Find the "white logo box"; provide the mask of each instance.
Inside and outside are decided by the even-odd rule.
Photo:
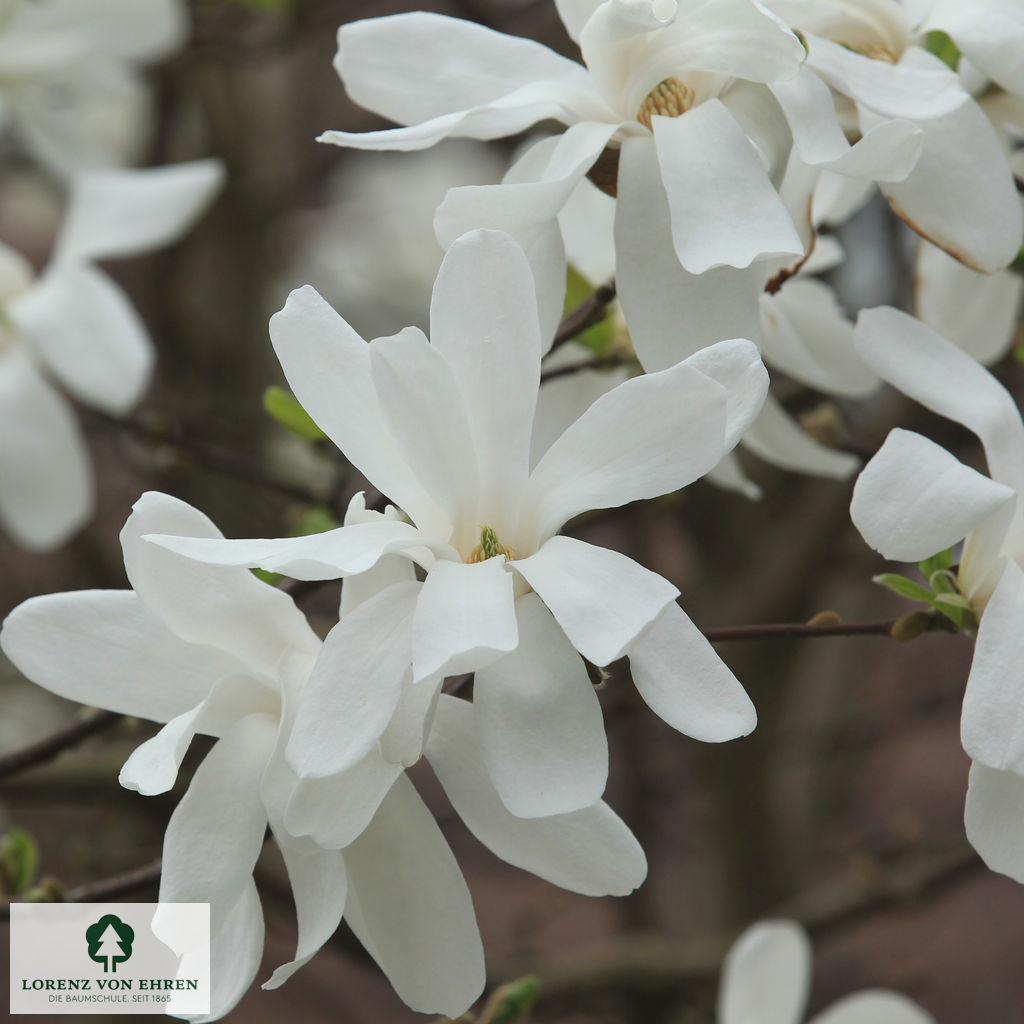
[[[210,1013],[210,939],[209,904],[99,903],[13,903],[10,908],[10,1014],[156,1014],[201,1015]]]

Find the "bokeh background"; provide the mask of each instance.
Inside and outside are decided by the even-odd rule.
[[[813,1010],[862,987],[894,987],[910,995],[946,1024],[1013,1024],[1024,1019],[1024,890],[985,869],[966,844],[961,818],[969,764],[959,744],[959,709],[972,651],[969,638],[932,633],[904,645],[884,637],[731,642],[718,648],[756,701],[761,724],[752,736],[718,748],[673,733],[640,703],[621,664],[600,691],[613,744],[609,801],[637,833],[650,859],[648,882],[630,898],[597,900],[573,896],[501,863],[466,833],[424,765],[413,773],[453,844],[474,896],[494,984],[535,972],[544,986],[531,1020],[627,1024],[699,1024],[712,1021],[720,958],[743,926],[761,917],[792,916],[807,923],[815,942]],[[298,526],[315,500],[338,513],[364,484],[331,447],[301,443],[263,413],[261,394],[281,377],[268,342],[267,319],[294,286],[312,282],[367,337],[390,334],[411,322],[425,326],[430,286],[441,255],[431,232],[431,213],[449,185],[498,180],[516,145],[449,142],[424,154],[365,154],[316,144],[326,128],[369,130],[380,123],[348,101],[332,67],[335,28],[343,22],[412,8],[408,4],[344,0],[192,0],[193,36],[186,50],[153,70],[155,122],[146,164],[214,154],[225,160],[229,183],[213,209],[180,245],[155,255],[108,266],[140,308],[160,351],[154,387],[126,427],[82,412],[99,475],[99,513],[88,529],[56,554],[28,556],[0,535],[0,616],[32,595],[72,589],[127,586],[116,536],[138,494],[153,487],[173,493],[207,512],[229,536],[274,536]],[[745,468],[765,493],[758,504],[700,482],[678,495],[578,521],[573,534],[627,553],[679,585],[688,612],[702,627],[804,621],[827,608],[851,622],[901,615],[911,607],[870,581],[884,563],[863,544],[847,516],[852,484],[793,476],[743,455]],[[0,834],[13,825],[30,831],[41,848],[40,872],[68,890],[146,864],[159,855],[163,827],[206,746],[196,743],[173,794],[151,800],[118,788],[118,767],[152,726],[127,720],[44,766],[0,780]],[[313,962],[276,993],[253,990],[228,1020],[400,1024],[416,1020],[344,927]],[[840,231],[849,260],[830,276],[850,310],[885,302],[909,308],[913,241],[876,201]],[[62,207],[61,187],[10,151],[0,160],[0,237],[44,263]],[[969,435],[884,391],[871,401],[838,405],[844,444],[869,454],[894,424],[920,429],[978,464]],[[72,721],[82,711],[29,684],[0,661],[0,754]],[[422,5],[574,52],[548,0],[468,0]],[[269,844],[257,872],[269,927],[264,976],[292,955],[296,927],[282,864]],[[323,635],[336,620],[337,584],[302,592],[299,602]],[[820,412],[821,397],[779,381],[791,409]],[[996,371],[1015,393],[1024,394],[1024,373],[1011,355]],[[155,899],[154,885],[129,898]]]

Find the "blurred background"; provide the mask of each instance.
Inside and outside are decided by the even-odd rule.
[[[544,986],[531,1020],[628,1024],[696,1024],[713,1021],[718,969],[728,945],[748,922],[788,915],[807,923],[815,942],[814,1010],[862,987],[891,987],[906,992],[946,1024],[1009,1024],[1024,1019],[1024,890],[981,866],[964,839],[962,816],[968,761],[960,746],[957,720],[973,646],[965,638],[932,632],[906,645],[881,637],[729,642],[718,648],[755,700],[760,722],[753,736],[715,748],[674,733],[640,703],[622,663],[600,689],[613,748],[608,800],[634,830],[650,858],[648,882],[630,898],[597,900],[574,896],[503,864],[466,833],[424,765],[412,773],[450,839],[472,890],[494,984],[535,972]],[[228,184],[214,207],[180,245],[154,255],[107,265],[140,309],[159,349],[157,375],[149,394],[124,427],[81,411],[99,478],[99,514],[73,542],[51,555],[27,555],[0,535],[0,617],[29,596],[63,590],[126,586],[117,536],[134,500],[146,489],[163,489],[201,508],[230,536],[276,536],[308,524],[310,507],[324,506],[337,517],[363,482],[329,445],[311,445],[286,432],[262,410],[263,391],[282,379],[268,341],[267,320],[294,286],[313,283],[366,338],[390,334],[411,323],[426,326],[430,289],[441,255],[431,229],[432,211],[450,185],[498,181],[517,145],[449,142],[423,154],[367,154],[315,143],[324,129],[368,130],[381,123],[349,102],[332,68],[335,29],[344,22],[413,8],[400,3],[341,0],[191,0],[192,38],[182,53],[152,69],[155,123],[143,165],[217,155],[228,165]],[[675,496],[580,520],[570,532],[628,554],[676,583],[690,616],[702,627],[804,621],[827,609],[852,622],[900,616],[912,607],[870,581],[884,567],[848,521],[851,483],[796,477],[743,454],[744,467],[765,493],[756,503],[701,481]],[[29,831],[40,847],[39,873],[68,890],[147,864],[159,855],[164,825],[206,746],[197,741],[173,794],[151,800],[118,788],[117,769],[152,729],[145,722],[124,721],[43,766],[0,779],[0,835],[13,826]],[[280,991],[250,993],[228,1020],[399,1024],[416,1020],[344,927],[330,944]],[[909,309],[913,242],[877,200],[839,231],[849,259],[829,276],[849,309],[888,302]],[[61,186],[11,150],[0,160],[0,237],[43,265],[64,203]],[[905,403],[888,389],[867,402],[834,404],[848,446],[870,454],[895,423],[922,431],[978,465],[969,435]],[[0,756],[67,724],[82,712],[24,681],[0,660]],[[574,53],[549,0],[468,0],[418,5],[537,39],[568,55]],[[296,927],[282,864],[268,843],[258,873],[268,927],[264,977],[293,954]],[[337,621],[336,584],[304,591],[298,600],[322,635]],[[1011,355],[996,371],[1015,394],[1024,390],[1024,373]],[[781,382],[792,409],[819,409],[820,397]],[[154,884],[128,898],[155,899]]]

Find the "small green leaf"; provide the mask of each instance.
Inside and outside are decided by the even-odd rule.
[[[15,896],[27,891],[35,876],[39,857],[38,847],[32,836],[23,829],[12,826],[0,841],[0,871],[9,895]]]
[[[292,537],[305,536],[322,533],[338,528],[340,524],[329,508],[322,505],[318,505],[308,508],[289,533]]]
[[[511,1024],[522,1019],[530,1010],[540,994],[540,980],[534,976],[526,976],[502,986],[493,994],[480,1018],[480,1024]]]
[[[951,568],[953,564],[953,549],[951,548],[938,553],[923,561],[918,563],[919,570],[926,579],[930,579],[933,573]]]
[[[282,575],[274,572],[258,568],[252,568],[250,571],[260,580],[275,587],[283,577]]]
[[[926,34],[926,47],[928,51],[938,57],[954,71],[958,69],[960,54],[959,48],[948,34],[940,30],[933,30]]]
[[[927,588],[916,582],[898,574],[883,574],[873,577],[873,582],[886,587],[901,596],[916,601],[931,604],[933,595]]]
[[[959,608],[965,611],[970,611],[971,607],[969,601],[962,595],[958,593],[942,593],[935,595],[932,602],[935,607],[941,610],[947,607],[952,607]]]
[[[929,585],[935,594],[954,594],[958,593],[957,577],[948,569],[944,569],[933,572],[928,578]]]
[[[270,385],[263,394],[263,406],[266,412],[282,426],[305,440],[318,441],[326,439],[326,435],[316,424],[294,396],[280,387]]]
[[[610,311],[601,321],[583,331],[573,339],[599,356],[607,354],[615,339],[615,327]],[[570,266],[567,272],[567,283],[564,313],[568,314],[577,308],[594,293],[595,287],[574,268]]]

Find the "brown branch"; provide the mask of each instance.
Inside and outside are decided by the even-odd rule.
[[[553,343],[548,354],[574,338],[590,327],[595,325],[603,319],[607,305],[613,301],[616,295],[614,278],[606,284],[600,286],[577,307],[565,316],[557,329]]]
[[[46,763],[64,751],[72,748],[87,738],[112,726],[121,720],[122,716],[111,711],[99,710],[27,746],[0,756],[0,778]]]
[[[619,356],[598,356],[572,364],[543,371],[540,378],[541,383],[573,374],[580,371],[610,369],[623,365],[623,359]]]
[[[710,642],[718,642],[775,638],[804,638],[850,636],[890,636],[899,619],[882,620],[850,623],[779,623],[717,628],[701,630]]]

